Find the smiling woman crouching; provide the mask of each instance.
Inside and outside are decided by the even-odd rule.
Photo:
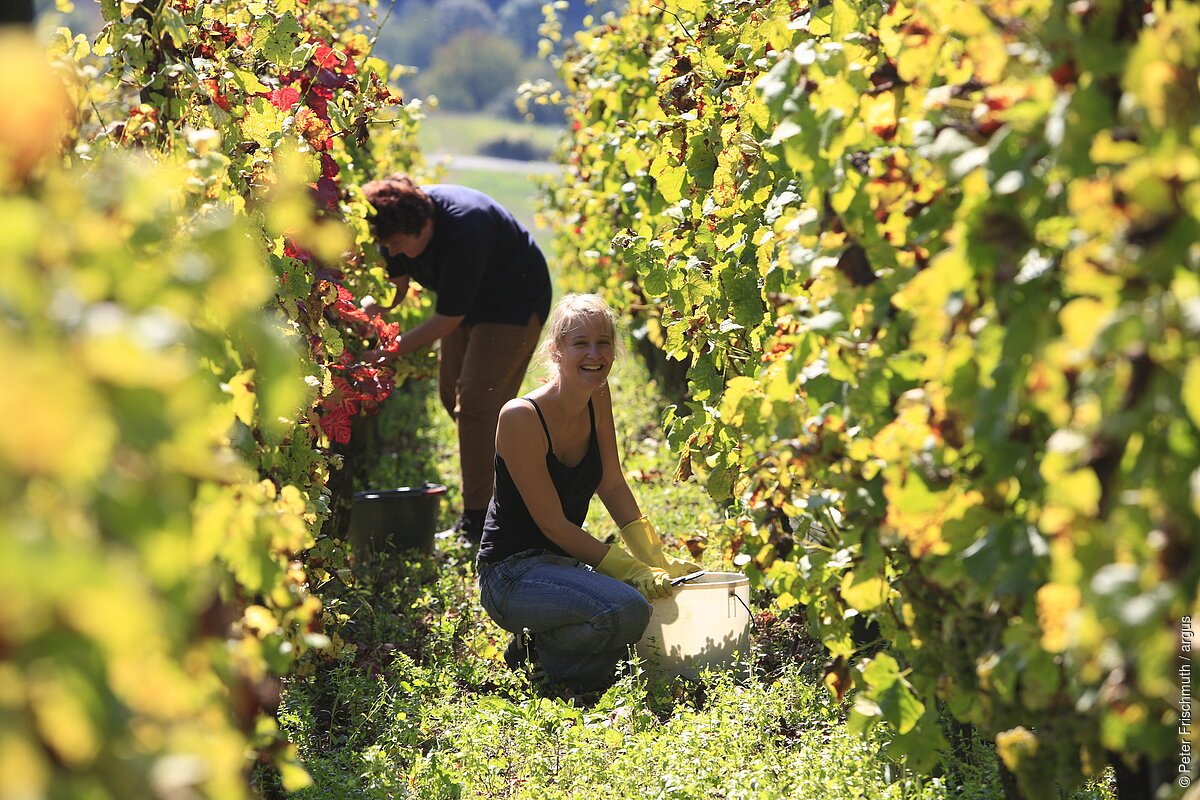
[[[550,369],[550,381],[525,396],[509,401],[501,410],[496,439],[495,482],[478,557],[481,604],[497,624],[516,635],[505,651],[506,664],[515,669],[525,662],[538,665],[551,686],[577,692],[596,692],[612,684],[615,666],[641,637],[650,619],[650,600],[671,594],[670,579],[698,570],[697,565],[665,556],[657,533],[641,511],[625,479],[618,454],[608,379],[616,355],[617,338],[614,314],[600,297],[586,293],[564,296],[549,319],[540,354]],[[598,495],[620,529],[623,541],[637,557],[618,546],[601,543],[582,528],[593,495]]]

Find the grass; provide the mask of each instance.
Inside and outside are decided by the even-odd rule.
[[[820,682],[823,649],[805,635],[802,620],[772,612],[758,596],[749,677],[712,673],[695,682],[652,675],[638,664],[591,708],[541,696],[522,677],[506,670],[499,655],[508,638],[478,607],[472,551],[444,540],[433,557],[399,555],[356,566],[354,581],[323,587],[328,630],[336,644],[330,653],[310,661],[285,688],[278,718],[313,778],[312,786],[293,795],[299,800],[381,798],[698,798],[929,800],[987,800],[1001,797],[994,753],[981,741],[971,764],[951,763],[941,778],[919,778],[887,760],[879,739],[851,736],[844,724],[845,707],[836,703]],[[672,481],[672,458],[659,443],[657,386],[630,358],[612,378],[625,467],[641,504],[672,543],[698,529],[717,536],[722,516],[699,485]],[[454,486],[454,432],[429,383],[409,384],[387,402],[380,474],[396,485],[435,479]],[[588,526],[601,539],[614,530],[596,502]],[[1076,800],[1112,800],[1101,786],[1076,795]],[[699,557],[710,570],[723,568],[715,548]],[[448,521],[456,504],[451,498],[442,519]]]
[[[537,124],[474,113],[456,112],[434,109],[421,124],[419,138],[421,151],[433,157],[442,154],[474,155],[482,153],[484,145],[503,139],[528,142],[541,152],[550,152],[564,131],[560,126]]]

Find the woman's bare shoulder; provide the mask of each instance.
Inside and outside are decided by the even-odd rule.
[[[505,403],[500,412],[500,420],[520,424],[526,420],[536,421],[537,415],[533,405],[527,400],[523,398],[514,398]]]

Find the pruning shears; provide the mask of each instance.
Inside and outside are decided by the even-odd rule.
[[[676,586],[700,577],[706,574],[707,570],[700,570],[670,580],[670,585]]]

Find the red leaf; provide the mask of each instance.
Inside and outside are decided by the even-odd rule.
[[[346,411],[340,407],[326,408],[319,418],[322,430],[335,442],[344,444],[350,442],[351,432],[350,418]]]
[[[322,119],[328,119],[328,102],[333,98],[333,93],[331,89],[318,83],[314,84],[308,84],[306,100],[306,105]]]
[[[341,73],[345,75],[353,75],[358,71],[355,63],[344,54],[321,43],[314,51],[312,63],[319,68]]]
[[[324,44],[318,44],[314,50],[312,58],[312,62],[317,66],[331,69],[337,67],[339,62],[336,51]]]
[[[337,184],[333,180],[328,177],[322,176],[313,187],[315,191],[316,199],[321,206],[329,210],[337,210],[340,193]]]
[[[369,320],[374,327],[378,340],[378,344],[377,349],[389,351],[395,351],[398,347],[398,339],[400,331],[399,323],[395,322],[386,322],[380,317],[374,317]]]
[[[202,83],[206,91],[213,102],[215,104],[223,110],[228,111],[230,107],[230,103],[228,97],[221,93],[217,79],[204,79]]]
[[[289,110],[299,102],[300,98],[300,94],[298,90],[289,86],[271,91],[268,95],[269,101],[277,108],[285,111]]]
[[[321,153],[322,176],[329,178],[336,178],[340,172],[340,168],[331,156],[327,153]]]
[[[284,255],[288,257],[297,259],[307,264],[311,259],[311,253],[305,249],[297,245],[290,239],[285,239],[284,248]]]
[[[358,412],[359,399],[355,390],[347,380],[339,375],[333,378],[334,393],[325,399],[329,408],[337,408],[349,415],[353,415]]]
[[[333,310],[339,317],[348,322],[359,323],[367,325],[371,324],[371,318],[357,304],[352,294],[339,284],[338,289],[338,298],[332,305]]]
[[[352,368],[350,376],[356,391],[357,397],[364,405],[364,412],[371,411],[370,402],[378,403],[386,400],[394,388],[393,372],[389,369],[376,367],[364,364],[358,364]]]
[[[319,85],[332,89],[345,87],[350,83],[350,79],[345,76],[328,69],[322,68],[317,71],[316,76]]]

